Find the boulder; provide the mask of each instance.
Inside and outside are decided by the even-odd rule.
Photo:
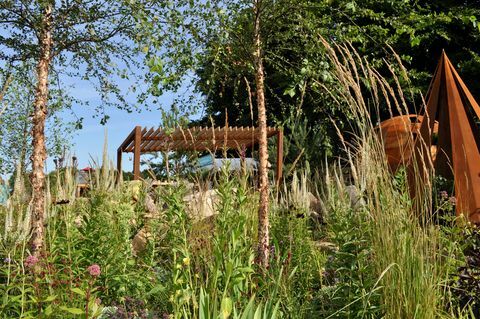
[[[141,191],[143,183],[141,180],[135,180],[131,181],[125,182],[126,188],[127,193],[129,193],[134,201],[138,201]]]
[[[337,252],[339,249],[337,245],[333,243],[325,241],[316,241],[314,244],[319,250],[331,253]]]
[[[139,230],[132,240],[132,250],[134,255],[137,255],[145,250],[147,243],[151,236],[149,232],[150,224],[150,220],[156,219],[160,217],[160,212],[151,196],[147,192],[144,199],[145,212],[143,215],[145,226]],[[134,190],[137,190],[136,197],[137,202],[141,187],[141,183],[138,188],[134,184]]]
[[[149,234],[144,226],[137,234],[136,234],[132,240],[131,244],[133,253],[135,256],[144,251],[148,242],[149,238],[151,237],[150,232]]]
[[[219,200],[218,192],[214,189],[210,189],[205,191],[200,191],[190,195],[184,197],[185,204],[186,202],[187,211],[191,218],[196,219],[203,219],[212,216],[216,214],[215,207]]]
[[[357,210],[365,206],[366,204],[361,192],[355,185],[349,185],[345,187],[346,195],[347,195],[349,199],[351,207],[356,210]]]
[[[310,215],[314,220],[320,223],[323,223],[326,209],[325,208],[323,202],[310,192],[308,192],[308,198]]]

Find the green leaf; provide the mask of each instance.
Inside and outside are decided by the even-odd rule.
[[[260,303],[257,307],[257,308],[254,315],[254,319],[262,319],[262,306]]]
[[[470,17],[469,19],[475,29],[477,26],[477,18],[474,16],[470,16]]]
[[[252,267],[241,267],[237,269],[238,272],[243,273],[253,273],[254,271]]]
[[[227,319],[231,314],[233,309],[233,304],[232,299],[228,298],[223,298],[222,302],[221,303],[221,311],[222,317],[223,319]]]
[[[287,95],[291,97],[294,97],[296,93],[295,91],[295,87],[289,87],[291,88],[287,88],[284,92],[284,93],[282,94]]]
[[[86,296],[85,292],[82,290],[78,288],[72,288],[71,291],[75,293],[84,297]]]
[[[274,308],[272,313],[271,315],[271,319],[275,319],[277,315],[280,304],[280,301],[278,301]]]
[[[351,10],[353,12],[357,11],[356,10],[356,3],[354,2],[351,2],[347,3],[345,7],[347,10]]]
[[[46,316],[50,316],[53,312],[52,306],[50,305],[45,309],[44,313]]]
[[[419,45],[421,41],[419,37],[415,37],[413,36],[410,41],[411,47],[414,47]]]
[[[57,296],[55,295],[51,296],[50,296],[45,299],[44,302],[50,302],[56,299]]]
[[[158,284],[147,293],[148,296],[156,294],[159,292],[162,292],[166,290],[165,286]]]
[[[75,308],[71,308],[63,306],[61,306],[60,309],[64,311],[68,312],[75,315],[80,315],[84,314],[84,310],[83,309]]]
[[[253,309],[254,305],[255,295],[253,295],[250,300],[249,302],[243,311],[243,313],[241,317],[241,319],[245,319],[250,318],[253,316]]]

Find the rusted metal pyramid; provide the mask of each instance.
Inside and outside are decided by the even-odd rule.
[[[480,223],[480,108],[445,53],[443,51],[428,93],[428,100],[424,117],[419,132],[421,138],[416,139],[417,161],[417,167],[421,167],[425,177],[433,166],[435,170],[435,174],[454,179],[457,215],[464,214],[473,223]],[[437,147],[436,155],[433,160],[429,151],[435,143]],[[434,133],[435,121],[438,121],[438,134]]]

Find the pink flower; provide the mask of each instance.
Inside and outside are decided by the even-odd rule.
[[[457,204],[457,202],[456,198],[452,196],[452,197],[449,198],[449,200],[450,204],[455,205]]]
[[[88,271],[90,275],[94,277],[98,277],[101,273],[101,271],[100,266],[96,264],[93,264],[87,268]]]
[[[77,216],[74,221],[74,224],[76,228],[80,228],[82,225],[82,218],[81,216]]]
[[[25,266],[31,268],[35,266],[35,265],[39,260],[36,256],[30,255],[25,259],[24,264]]]
[[[448,199],[448,193],[445,191],[441,191],[440,194],[441,198],[445,200]]]

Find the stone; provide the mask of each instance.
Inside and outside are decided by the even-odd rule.
[[[320,223],[323,223],[326,210],[324,205],[323,202],[310,192],[308,192],[307,197],[308,195],[309,209],[311,218]]]
[[[186,202],[187,211],[191,218],[196,219],[203,219],[212,216],[216,214],[215,207],[219,200],[218,192],[214,189],[204,191],[200,191],[190,195],[184,197],[185,204]]]
[[[142,228],[134,237],[131,244],[132,246],[132,251],[135,256],[144,251],[146,248],[148,241],[151,236],[146,230],[145,228]]]
[[[325,241],[316,241],[314,244],[319,250],[329,252],[336,252],[339,250],[338,246],[333,243]]]
[[[146,209],[146,211],[143,217],[146,219],[150,219],[157,218],[160,216],[160,213],[154,201],[150,195],[150,194],[146,193],[145,196],[144,204]]]
[[[356,210],[357,210],[365,206],[366,204],[361,192],[358,189],[355,185],[349,185],[345,187],[346,195],[347,195],[349,199],[351,207]]]
[[[125,182],[127,193],[130,193],[133,201],[138,201],[141,191],[143,183],[141,180],[135,180],[131,181]]]

